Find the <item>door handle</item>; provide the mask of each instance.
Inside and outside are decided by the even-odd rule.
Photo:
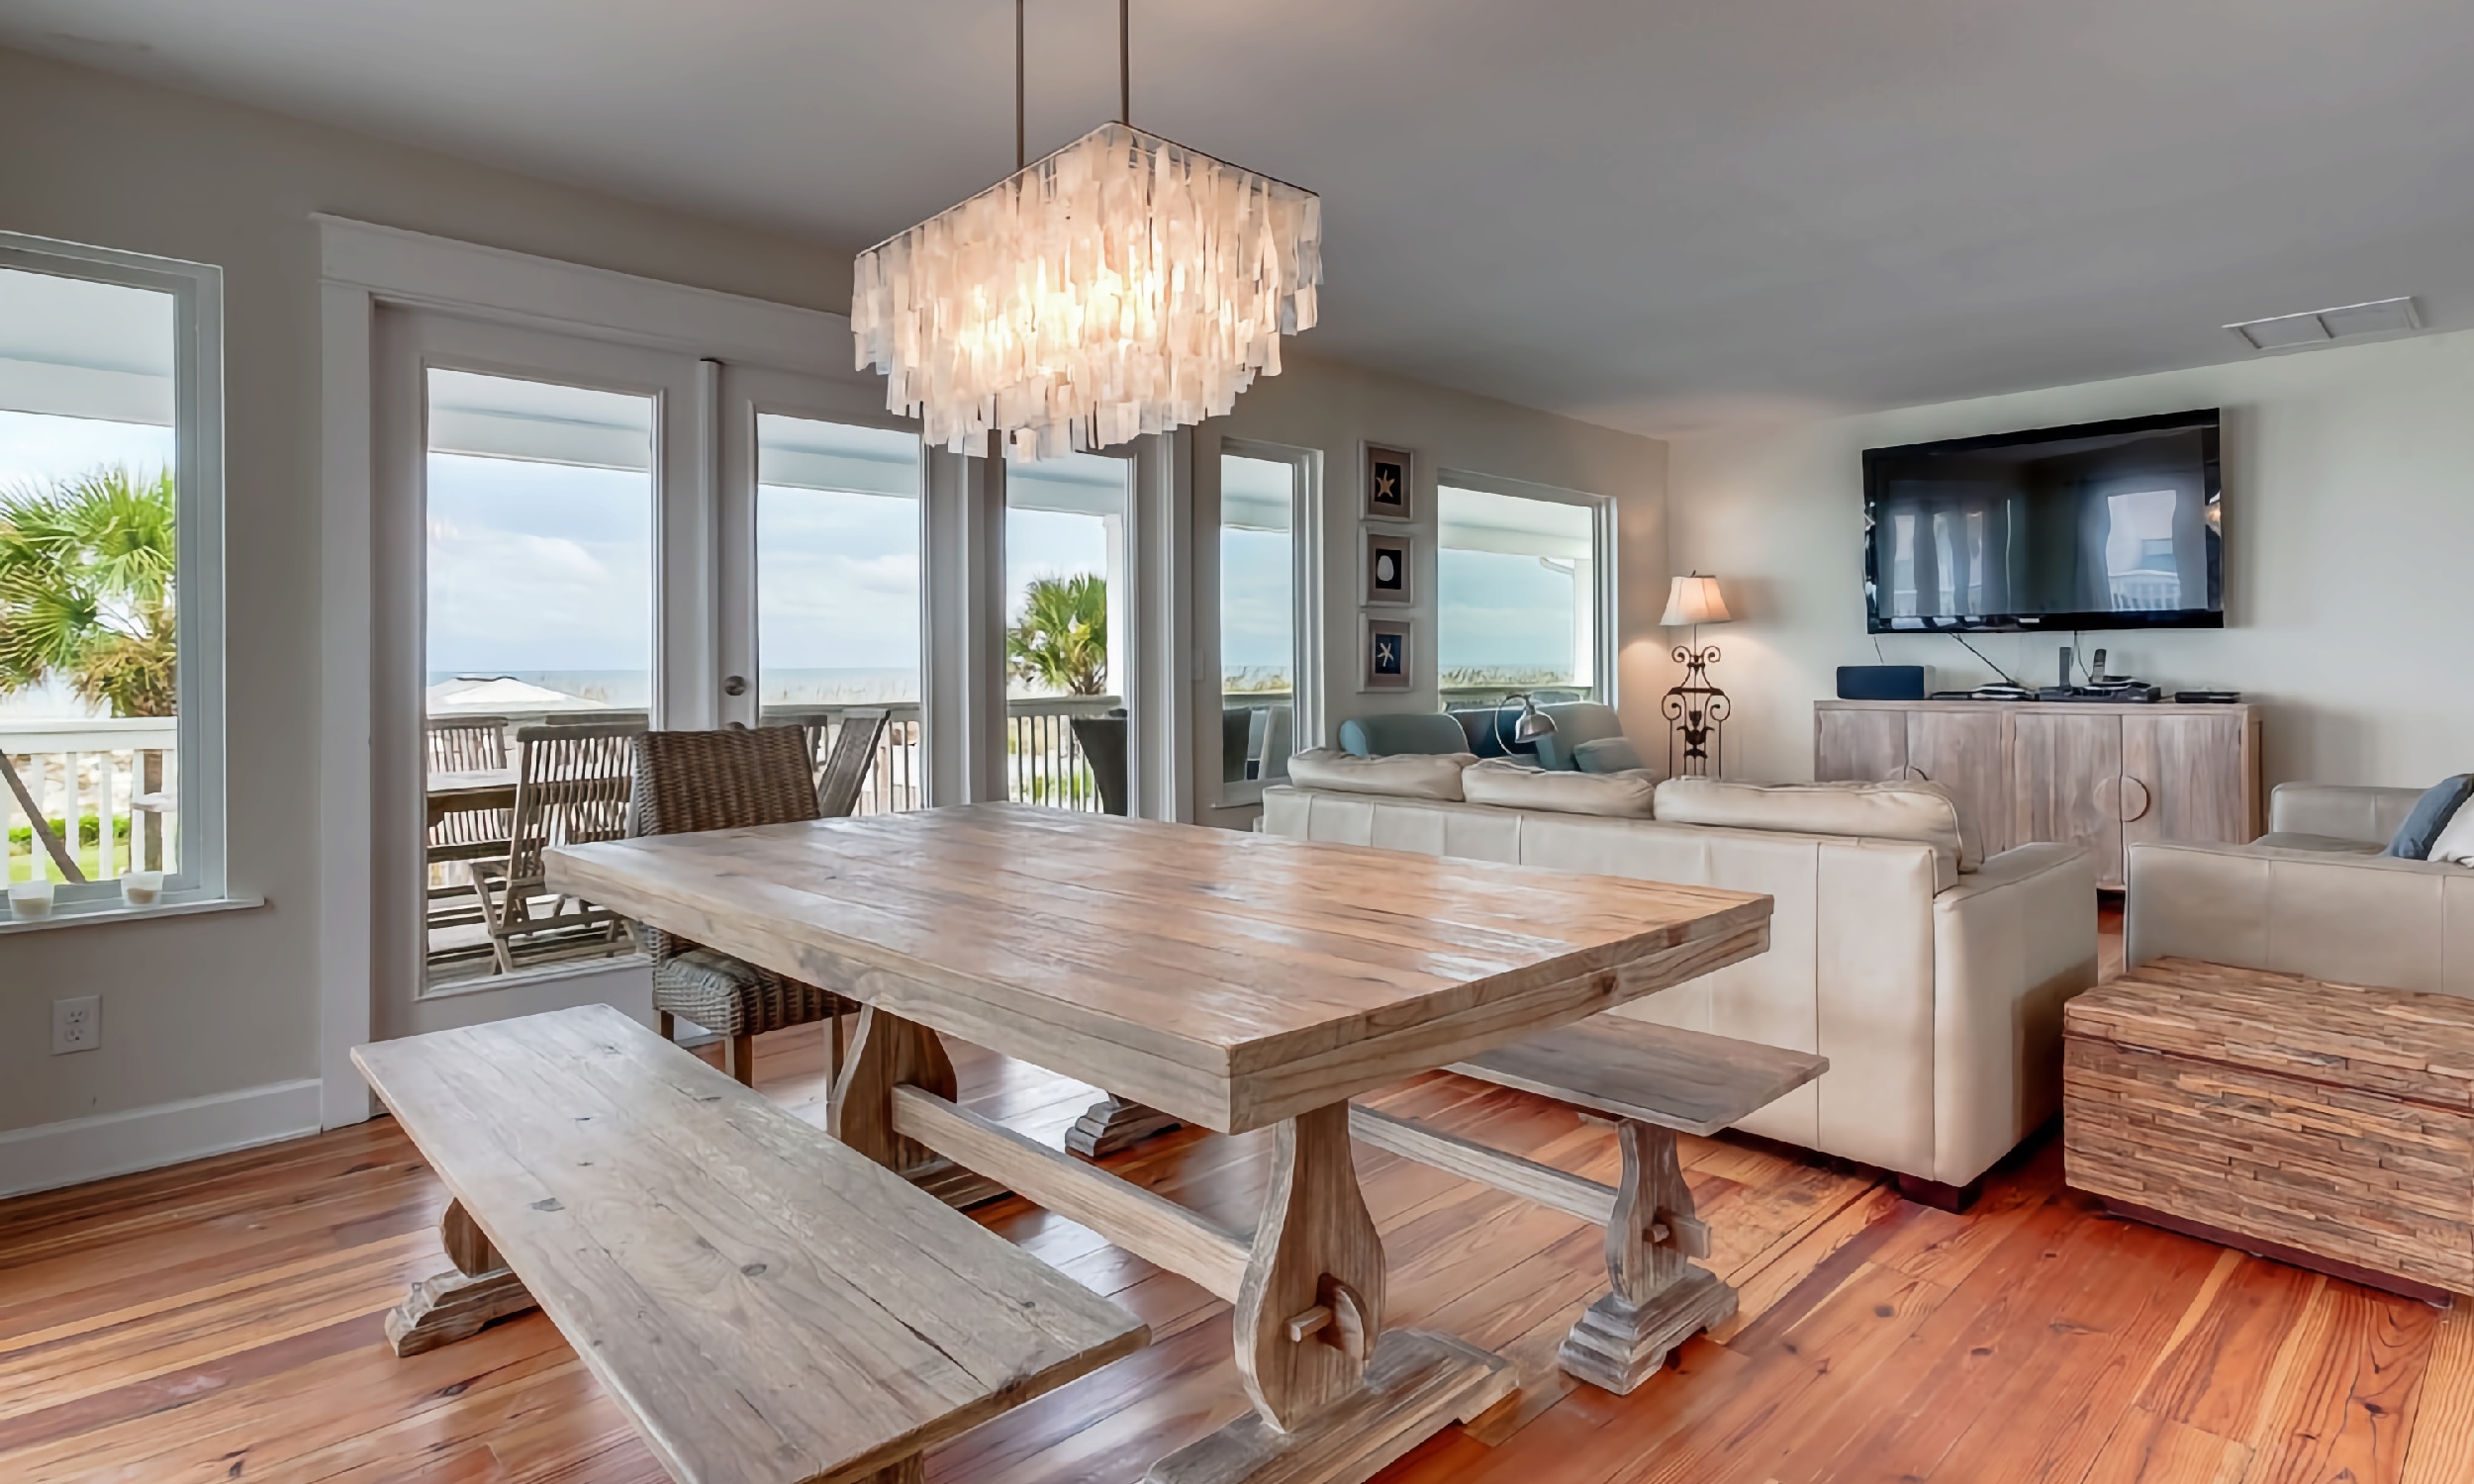
[[[2123,776],[2120,782],[2120,815],[2125,823],[2139,820],[2148,812],[2152,804],[2151,792],[2142,782],[2130,776]]]
[[[735,697],[743,696],[747,690],[747,682],[743,676],[733,675],[725,678],[721,688],[725,696]]]

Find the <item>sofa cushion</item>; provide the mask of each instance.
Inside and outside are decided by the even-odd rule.
[[[1289,778],[1296,786],[1340,791],[1449,801],[1463,800],[1463,772],[1477,760],[1466,753],[1358,756],[1332,749],[1314,749],[1290,755]]]
[[[2377,856],[2385,853],[2377,844],[2341,837],[2288,831],[2263,834],[2249,844],[2253,847],[2344,855]]]
[[[1942,887],[1953,884],[1957,875],[1977,869],[1977,857],[1961,826],[1954,800],[1943,787],[1927,782],[1839,782],[1802,785],[1764,785],[1699,778],[1678,778],[1657,786],[1655,814],[1664,822],[1915,841],[1931,845],[1941,861]]]
[[[1360,757],[1381,757],[1405,754],[1450,755],[1468,752],[1468,742],[1458,722],[1443,713],[1390,713],[1352,718],[1341,722],[1339,737],[1342,751]]]
[[[1573,763],[1582,774],[1609,774],[1645,771],[1645,765],[1637,750],[1628,738],[1617,736],[1583,742],[1570,749]]]
[[[2454,818],[2466,812],[2463,806],[2474,789],[2474,775],[2461,774],[2444,780],[2424,792],[2384,853],[2398,859],[2421,860],[2431,858],[2433,846]]]
[[[1638,818],[1653,818],[1656,781],[1643,772],[1595,774],[1547,770],[1504,759],[1478,761],[1462,774],[1463,794],[1472,803],[1563,813]]]

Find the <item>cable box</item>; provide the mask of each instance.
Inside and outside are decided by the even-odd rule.
[[[2174,701],[2184,704],[2234,704],[2241,702],[2242,693],[2236,691],[2200,690],[2175,693]]]

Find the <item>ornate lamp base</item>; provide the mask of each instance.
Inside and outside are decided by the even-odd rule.
[[[1670,723],[1668,776],[1709,776],[1717,772],[1722,724],[1732,710],[1730,696],[1709,682],[1706,668],[1720,659],[1717,647],[1676,646],[1671,657],[1686,667],[1683,681],[1665,694],[1661,709]]]

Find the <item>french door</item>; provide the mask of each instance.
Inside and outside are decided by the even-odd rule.
[[[372,342],[376,478],[373,776],[376,970],[372,1030],[384,1037],[595,1001],[649,1015],[649,971],[632,924],[548,890],[538,860],[541,846],[624,833],[631,737],[642,730],[792,721],[827,726],[854,704],[891,713],[862,809],[917,807],[921,765],[921,458],[915,433],[869,408],[867,387],[706,360],[674,351],[422,311],[384,309]]]

